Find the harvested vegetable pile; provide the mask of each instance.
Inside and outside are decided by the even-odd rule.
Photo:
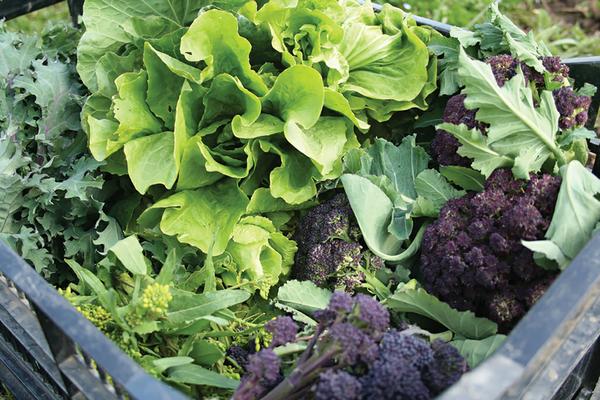
[[[590,239],[600,219],[600,181],[586,167],[590,132],[585,127],[594,87],[570,80],[568,67],[491,6],[491,20],[472,31],[453,30],[450,38],[416,24],[409,14],[388,5],[376,13],[369,2],[323,0],[222,2],[86,0],[83,21],[86,27],[77,48],[77,75],[73,69],[75,39],[67,40],[68,32],[52,31],[41,40],[1,32],[0,48],[19,56],[19,63],[0,63],[2,141],[0,147],[0,235],[55,285],[66,299],[151,374],[196,398],[273,399],[429,399],[438,395],[491,354],[520,319]],[[60,79],[45,79],[52,70]]]

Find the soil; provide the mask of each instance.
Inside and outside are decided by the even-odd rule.
[[[596,0],[540,0],[539,5],[551,14],[569,24],[577,24],[584,30],[589,33],[593,33],[600,32],[600,1]]]

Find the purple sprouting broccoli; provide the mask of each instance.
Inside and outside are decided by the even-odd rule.
[[[441,165],[450,165],[469,166],[471,162],[468,158],[460,156],[457,152],[460,144],[456,138],[446,131],[438,130],[431,144],[431,152],[434,159]],[[459,125],[464,124],[471,129],[476,128],[485,131],[486,126],[476,120],[476,110],[470,110],[466,108],[464,103],[466,96],[461,94],[452,97],[448,100],[443,116],[443,122]]]
[[[501,87],[517,74],[518,68],[522,70],[526,83],[535,91],[552,90],[556,106],[560,115],[559,126],[561,130],[584,126],[588,119],[588,111],[591,104],[591,97],[577,94],[569,84],[569,67],[563,63],[560,58],[551,56],[542,58],[542,63],[546,71],[546,76],[514,58],[510,55],[503,55],[490,56],[485,62],[490,65],[497,84]],[[460,156],[457,152],[460,145],[457,139],[446,131],[438,130],[431,144],[430,151],[434,160],[440,165],[468,166],[472,163],[470,159]],[[465,107],[464,103],[466,95],[458,94],[450,98],[446,105],[443,116],[443,122],[450,123],[457,125],[464,124],[470,129],[476,128],[484,134],[486,134],[487,125],[476,120],[476,110],[470,110]]]
[[[326,371],[320,374],[317,384],[313,386],[313,391],[315,400],[361,400],[362,386],[360,382],[356,377],[345,371],[326,370]]]
[[[466,361],[455,347],[447,343],[440,340],[436,340],[430,344],[433,351],[433,361],[426,365],[422,371],[422,377],[423,381],[430,391],[432,395],[436,396],[450,386],[457,382],[464,373],[468,371],[468,365]]]
[[[226,353],[226,357],[235,363],[239,367],[243,370],[247,370],[246,369],[248,363],[248,359],[251,353],[243,347],[238,345],[232,345],[227,349]]]
[[[551,283],[557,273],[544,270],[535,264],[532,252],[521,244],[521,240],[542,240],[550,224],[561,181],[560,177],[543,174],[531,174],[529,181],[515,179],[509,169],[498,169],[486,181],[484,191],[449,201],[441,210],[439,219],[427,228],[423,240],[421,260],[421,281],[426,289],[459,310],[471,310],[498,323],[502,331],[508,331],[540,296]]]
[[[499,55],[488,58],[486,62],[490,65],[494,76],[498,85],[502,87],[506,82],[516,75],[519,64],[518,61],[509,55]]]
[[[392,330],[384,335],[379,345],[379,358],[361,379],[364,399],[394,399],[427,400],[435,396],[456,382],[468,369],[466,361],[455,348],[444,342],[437,340],[430,344],[424,340],[403,332]]]
[[[294,342],[296,340],[296,336],[298,332],[298,327],[296,323],[288,316],[280,316],[270,321],[265,325],[265,329],[272,334],[272,340],[269,347],[275,347],[283,345]]]
[[[274,387],[267,391],[267,386],[279,379],[279,367],[282,361],[273,359],[274,352],[263,354],[264,350],[251,357],[247,375],[243,379],[233,399],[254,400],[282,400],[290,398],[323,399],[333,400],[388,399],[429,400],[458,380],[467,369],[465,360],[453,347],[440,341],[430,344],[425,340],[411,334],[411,329],[400,331],[389,328],[389,313],[376,299],[363,295],[352,296],[340,291],[333,293],[327,308],[315,313],[315,318],[319,321],[305,351],[297,360],[290,373]],[[251,395],[244,397],[239,394],[240,390]],[[257,384],[258,388],[249,387],[250,383]],[[270,365],[263,364],[270,357]],[[278,326],[289,325],[278,322]]]
[[[382,360],[378,360],[372,367],[367,375],[361,380],[363,387],[363,398],[366,400],[393,400],[397,399],[416,400],[430,400],[432,396],[429,390],[422,380],[420,372],[403,359],[398,357],[386,361]]]
[[[253,400],[261,398],[268,390],[274,387],[282,378],[281,371],[281,361],[277,355],[270,349],[264,349],[250,356],[246,369],[247,373],[242,379],[238,388],[231,399],[236,400]]]
[[[363,268],[374,270],[383,265],[383,261],[374,255],[361,244],[361,233],[345,194],[339,193],[333,197],[312,209],[300,219],[294,238],[298,246],[292,273],[293,277],[300,280],[312,280],[317,286],[342,288],[350,292],[365,280]]]
[[[591,104],[591,97],[579,95],[574,91],[572,87],[562,87],[553,91],[556,107],[560,115],[559,126],[562,129],[569,129],[571,128],[585,125],[588,119],[588,111]]]

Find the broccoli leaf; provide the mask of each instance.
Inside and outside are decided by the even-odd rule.
[[[440,166],[440,173],[451,182],[465,190],[480,192],[484,189],[485,177],[481,174],[473,169],[459,166]]]
[[[449,184],[443,176],[435,170],[431,169],[428,169],[421,172],[417,177],[415,181],[415,189],[418,195],[417,201],[421,198],[427,200],[435,214],[436,217],[440,210],[447,201],[454,198],[462,197],[466,193],[461,190],[457,190]]]
[[[403,248],[404,240],[399,239],[394,233],[402,232],[401,227],[391,228],[393,213],[400,220],[406,217],[394,209],[392,202],[383,190],[366,178],[358,175],[346,174],[341,177],[344,188],[363,235],[366,244],[373,253],[390,262],[399,262],[409,259],[418,251],[424,230],[424,225],[419,231],[408,248]]]
[[[234,390],[239,386],[239,381],[226,377],[216,372],[204,368],[198,365],[192,364],[188,364],[186,365],[179,365],[168,369],[167,372],[168,380],[177,383],[208,386]]]
[[[194,293],[172,288],[173,300],[170,302],[166,322],[170,326],[175,326],[181,324],[187,324],[209,315],[237,304],[245,302],[250,296],[248,292],[241,290],[234,290],[230,289],[200,294]]]
[[[320,288],[311,281],[288,280],[284,285],[279,288],[277,296],[277,301],[282,304],[291,308],[310,315],[315,311],[327,308],[332,293],[326,289]]]
[[[562,180],[555,209],[550,226],[545,236],[548,241],[523,242],[525,246],[551,260],[556,261],[563,270],[568,264],[579,252],[591,238],[600,218],[600,201],[598,197],[600,190],[600,180],[577,161],[572,161],[560,169]]]
[[[466,359],[470,368],[474,368],[493,354],[500,345],[502,345],[506,338],[506,335],[497,334],[480,340],[464,339],[456,339],[450,342],[450,344],[457,348],[462,356]]]
[[[441,301],[423,289],[417,286],[417,282],[413,280],[405,284],[400,284],[393,295],[386,300],[390,309],[400,312],[416,313],[436,321],[457,334],[472,339],[481,339],[493,335],[497,332],[497,324],[485,318],[476,317],[474,313],[469,311],[459,311],[450,307],[449,305]]]
[[[462,156],[471,158],[474,160],[471,165],[474,169],[480,171],[485,177],[489,177],[494,170],[501,167],[507,167],[513,165],[515,159],[501,154],[491,148],[489,144],[488,138],[475,128],[469,129],[465,124],[455,125],[448,123],[443,123],[435,127],[452,134],[461,144],[457,152]]]
[[[415,182],[419,174],[427,168],[430,159],[425,150],[421,147],[416,145],[415,136],[407,136],[402,140],[401,144],[397,146],[383,139],[376,139],[372,146],[366,152],[371,158],[368,163],[369,169],[365,171],[366,165],[363,164],[363,169],[368,175],[381,176],[387,176],[393,184],[393,187],[397,193],[413,199],[417,198],[417,192],[415,186]]]
[[[471,58],[461,48],[459,58],[459,66],[458,73],[465,86],[464,92],[467,96],[465,106],[470,109],[477,109],[477,120],[490,124],[486,138],[474,138],[476,153],[480,153],[473,163],[473,167],[480,170],[487,176],[493,169],[505,164],[504,156],[514,160],[512,166],[514,176],[527,180],[531,171],[538,172],[545,161],[552,157],[556,159],[559,166],[566,164],[565,155],[556,143],[559,115],[550,91],[545,91],[541,94],[539,107],[535,106],[531,91],[525,83],[521,70],[502,87],[498,86],[489,65]],[[457,136],[455,128],[448,130],[463,143],[469,132],[462,128]],[[446,123],[437,127],[446,130]],[[467,151],[459,149],[459,154],[464,155]]]

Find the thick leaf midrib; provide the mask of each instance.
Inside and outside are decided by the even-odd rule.
[[[574,215],[574,218],[577,223],[580,232],[581,232],[585,231],[584,224],[581,220],[579,214],[576,209],[575,204],[576,204],[574,192],[573,185],[568,185],[567,183],[566,188],[566,192],[569,205],[569,207]]]
[[[496,84],[489,82],[483,76],[482,78],[494,92],[496,95],[502,102],[511,112],[512,114],[517,116],[536,136],[547,147],[552,151],[552,153],[556,154],[557,150],[554,145],[554,143],[548,140],[541,130],[537,129],[537,125],[524,115],[515,106],[511,101],[504,96],[504,91]],[[483,121],[489,123],[491,121]]]

